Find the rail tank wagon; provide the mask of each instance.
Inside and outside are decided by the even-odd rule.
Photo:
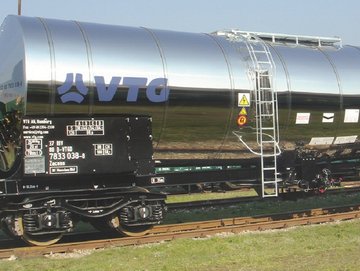
[[[64,232],[70,231],[78,219],[88,220],[99,228],[110,228],[126,235],[144,234],[152,225],[161,222],[164,210],[164,195],[147,191],[147,187],[204,182],[252,181],[259,185],[262,196],[276,196],[280,187],[291,181],[300,181],[306,189],[315,178],[329,179],[330,168],[340,172],[350,168],[356,176],[359,124],[360,96],[360,47],[343,46],[340,39],[250,32],[235,30],[220,31],[209,34],[188,33],[37,18],[8,16],[0,28],[0,55],[1,163],[0,167],[1,217],[3,230],[12,236],[21,237],[31,244],[42,245],[56,242]]]

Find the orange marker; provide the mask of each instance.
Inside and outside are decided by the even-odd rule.
[[[247,116],[243,115],[239,115],[237,119],[237,122],[238,126],[242,126],[246,124],[247,122]]]

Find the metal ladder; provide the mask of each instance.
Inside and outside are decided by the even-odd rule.
[[[273,79],[276,71],[276,67],[267,43],[263,40],[269,41],[269,38],[263,33],[249,32],[232,29],[228,30],[214,32],[215,35],[224,36],[231,42],[240,42],[245,44],[251,60],[252,66],[250,70],[254,84],[255,92],[256,118],[256,131],[257,143],[260,147],[260,151],[253,150],[242,138],[242,134],[237,131],[232,132],[248,150],[252,153],[259,156],[261,161],[261,179],[262,197],[278,197],[278,187],[277,156],[281,154],[279,144],[279,126],[277,94],[276,93]],[[271,38],[270,42],[275,42],[285,35],[278,34],[270,34]],[[301,38],[296,36],[297,43]],[[289,38],[286,35],[286,40]],[[269,194],[269,187],[271,189]]]
[[[247,41],[246,43],[253,66],[253,75],[255,83],[256,124],[256,128],[257,142],[260,148],[259,154],[261,162],[261,175],[262,197],[278,197],[277,163],[278,147],[279,138],[278,109],[277,96],[274,87],[274,81],[273,79],[276,68],[270,51],[268,45],[261,39],[254,35],[246,35]]]
[[[308,46],[315,47],[329,46],[337,48],[342,47],[342,42],[340,38],[336,37],[324,37],[282,34],[245,31],[235,29],[223,30],[212,33],[218,36],[224,36],[230,41],[244,43],[251,59],[252,64],[253,80],[255,82],[256,110],[256,130],[257,142],[260,148],[260,152],[254,150],[243,140],[241,131],[233,131],[233,133],[250,152],[261,157],[261,171],[262,193],[262,197],[273,197],[278,196],[278,187],[277,156],[281,154],[279,144],[279,124],[277,95],[275,91],[274,81],[273,79],[276,71],[276,67],[266,42],[270,43],[287,44],[298,46]],[[273,193],[266,193],[266,189],[270,186],[273,190]]]

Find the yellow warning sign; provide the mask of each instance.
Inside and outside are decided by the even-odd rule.
[[[241,107],[249,107],[250,105],[250,93],[238,93],[238,106]]]
[[[243,107],[240,112],[239,115],[247,115],[247,111],[246,111],[245,107]]]

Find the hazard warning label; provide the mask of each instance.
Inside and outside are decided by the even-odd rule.
[[[238,93],[238,107],[250,107],[250,93]]]
[[[243,107],[240,112],[239,115],[247,115],[247,113],[246,108]]]

